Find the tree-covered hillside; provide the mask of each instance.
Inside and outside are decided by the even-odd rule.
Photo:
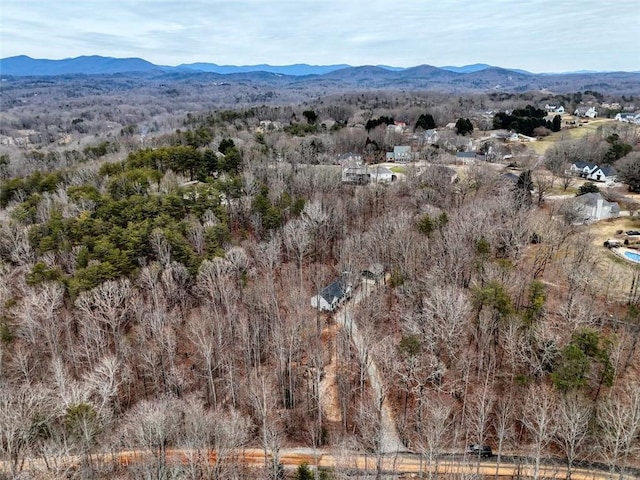
[[[284,470],[279,455],[287,448],[306,448],[374,459],[368,468],[380,478],[389,449],[413,452],[425,468],[440,465],[449,453],[462,465],[479,465],[483,449],[465,453],[469,444],[490,445],[497,465],[518,456],[539,479],[550,458],[569,472],[586,459],[615,474],[636,472],[640,429],[640,326],[636,268],[595,244],[589,227],[572,224],[568,204],[549,198],[546,179],[560,177],[569,154],[583,150],[603,157],[619,142],[637,148],[628,129],[616,139],[606,132],[570,147],[560,141],[543,162],[521,147],[495,143],[519,168],[518,175],[505,175],[504,164],[486,162],[456,164],[456,150],[473,142],[489,143],[480,128],[481,117],[461,106],[476,100],[462,97],[456,109],[414,103],[404,109],[382,93],[362,99],[358,95],[324,99],[312,105],[243,108],[198,112],[171,120],[172,126],[142,137],[120,129],[104,152],[77,150],[75,144],[51,148],[51,163],[40,149],[13,150],[0,186],[0,470],[10,478],[180,478],[203,479],[278,478],[307,475],[314,469]],[[357,158],[370,174],[388,168],[397,180],[356,185],[340,179],[343,166]],[[406,142],[417,160],[401,165],[367,165]],[[340,297],[335,311],[313,309],[312,298],[329,286]],[[434,144],[415,139],[405,125],[431,126],[436,122],[440,139]],[[260,449],[271,459],[259,468],[238,459],[246,448]],[[318,478],[345,478],[355,473],[349,463],[318,473]],[[117,454],[139,451],[148,455],[125,466]],[[444,127],[458,118],[464,123],[466,137]],[[404,118],[404,128],[392,121],[366,125],[370,120]],[[175,461],[175,449],[189,453]]]

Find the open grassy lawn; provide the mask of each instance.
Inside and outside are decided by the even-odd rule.
[[[579,139],[589,134],[594,134],[600,126],[615,122],[615,120],[609,119],[595,119],[583,124],[582,126],[568,129],[564,129],[559,132],[554,132],[548,136],[543,138],[538,141],[526,145],[539,155],[544,155],[548,148],[556,142],[564,140],[574,140]]]
[[[407,168],[403,166],[394,166],[389,168],[393,173],[400,174],[406,174],[407,170]]]

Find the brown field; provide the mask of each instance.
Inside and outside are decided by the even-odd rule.
[[[568,129],[564,129],[559,132],[555,132],[535,142],[526,145],[539,155],[544,155],[547,150],[554,142],[565,140],[576,140],[584,137],[589,134],[594,134],[600,126],[615,123],[615,121],[611,119],[603,119],[589,120],[587,124],[583,118],[583,122],[582,126]],[[563,121],[579,121],[581,120],[570,116],[563,116]]]

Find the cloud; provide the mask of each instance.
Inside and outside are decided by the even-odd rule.
[[[397,2],[378,0],[263,0],[168,1],[164,0],[94,0],[89,2],[34,0],[4,0],[1,34],[2,56],[25,54],[43,58],[61,58],[79,55],[140,56],[156,63],[175,64],[202,61],[233,64],[269,63],[273,64],[314,63],[388,64],[397,66],[460,64],[481,62],[536,71],[584,69],[640,69],[639,41],[621,34],[640,23],[640,11],[635,0],[604,1],[600,0],[529,0],[525,2],[517,0],[442,0],[438,1],[412,0]]]

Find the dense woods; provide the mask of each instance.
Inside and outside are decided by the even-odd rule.
[[[580,461],[598,462],[613,475],[637,467],[640,429],[640,323],[636,267],[602,259],[588,228],[563,221],[563,203],[545,202],[540,169],[562,176],[572,160],[637,162],[638,129],[615,128],[576,140],[558,141],[536,162],[520,145],[493,144],[492,149],[524,167],[516,183],[485,162],[449,170],[466,135],[493,128],[479,112],[492,108],[513,111],[492,120],[530,135],[545,113],[530,104],[545,102],[540,93],[469,95],[451,100],[442,95],[370,92],[323,97],[293,106],[278,103],[204,109],[166,99],[141,109],[136,104],[76,106],[54,118],[33,105],[3,113],[3,136],[24,128],[73,136],[68,144],[35,140],[27,146],[5,150],[0,191],[0,455],[10,478],[183,478],[198,479],[311,477],[313,468],[285,472],[278,458],[285,448],[302,447],[382,457],[391,435],[428,465],[438,464],[443,453],[464,454],[467,444],[491,445],[499,465],[505,456],[527,456],[538,478],[541,464],[553,456],[570,470]],[[441,141],[435,146],[410,137],[420,165],[402,165],[398,182],[360,186],[342,184],[337,158],[348,153],[375,160],[407,139],[393,128],[398,118],[420,131],[441,127]],[[310,298],[339,277],[354,288],[352,300],[335,314],[312,309]],[[236,457],[246,448],[260,448],[272,458],[262,469],[252,469]],[[125,467],[95,454],[147,450],[145,460]],[[174,448],[189,451],[181,466],[167,460]],[[379,264],[386,274],[373,283],[361,278]],[[322,471],[323,478],[346,478],[349,468]],[[467,455],[464,462],[480,462],[480,456]],[[120,124],[103,130],[107,118]]]

